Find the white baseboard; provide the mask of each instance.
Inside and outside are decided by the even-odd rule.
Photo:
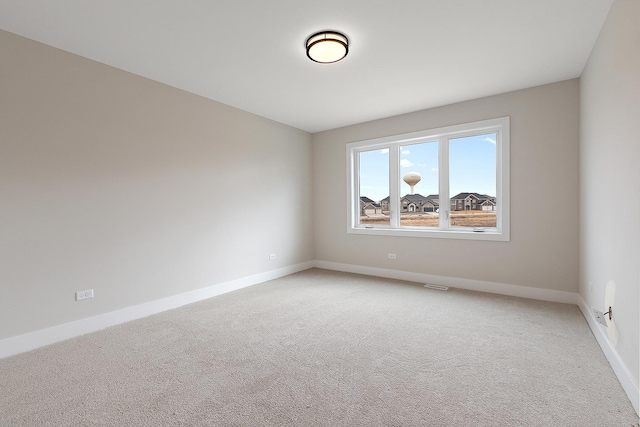
[[[637,413],[640,413],[640,394],[638,386],[617,352],[613,347],[596,321],[593,315],[580,295],[575,293],[511,285],[498,283],[447,277],[371,267],[315,260],[314,266],[318,268],[408,281],[440,285],[469,290],[487,292],[505,295],[578,305],[595,337]]]
[[[141,318],[226,293],[285,276],[314,267],[313,261],[302,263],[246,277],[150,302],[83,319],[59,325],[18,336],[0,340],[0,359],[48,345],[133,320]]]
[[[609,340],[605,332],[604,328],[599,325],[594,316],[593,311],[589,309],[583,298],[579,295],[579,301],[578,305],[603,352],[631,402],[637,414],[640,414],[640,391],[638,386],[635,382],[632,375]]]
[[[316,260],[290,266],[215,285],[205,288],[79,320],[18,336],[0,340],[0,359],[113,326],[223,294],[285,276],[314,267],[325,269],[422,283],[426,283],[476,291],[578,305],[598,342],[638,414],[640,411],[640,394],[638,386],[617,353],[601,329],[580,295],[575,293],[489,282],[424,274]]]
[[[447,286],[462,289],[486,292],[519,297],[578,305],[604,354],[614,371],[636,412],[640,415],[640,394],[638,385],[634,381],[633,377],[595,319],[592,311],[588,309],[584,300],[579,294],[574,293],[480,281],[439,276],[386,269],[315,260],[314,266],[318,268],[401,280]]]
[[[579,295],[575,293],[499,283],[441,276],[395,270],[338,263],[316,260],[313,265],[318,268],[388,278],[423,283],[446,286],[456,288],[512,296],[577,305]]]

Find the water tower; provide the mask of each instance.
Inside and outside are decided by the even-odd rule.
[[[421,176],[419,173],[415,172],[410,172],[406,174],[405,174],[403,178],[404,182],[408,184],[410,187],[410,194],[414,195],[414,188],[421,180]]]

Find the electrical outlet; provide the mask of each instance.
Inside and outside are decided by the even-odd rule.
[[[394,253],[389,253],[388,256],[389,259],[396,259],[396,254]]]
[[[275,260],[276,258],[276,254],[274,253],[270,254],[269,255],[269,260]]]
[[[91,290],[86,290],[77,292],[75,293],[75,297],[76,301],[93,298],[94,294],[93,289],[89,289]]]

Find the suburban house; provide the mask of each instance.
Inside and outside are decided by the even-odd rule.
[[[418,212],[436,212],[439,207],[439,203],[438,194],[434,195],[424,196],[420,194],[407,194],[401,198],[400,204],[401,208],[401,212],[405,213]],[[380,204],[384,212],[389,212],[389,195],[380,201]]]
[[[495,199],[491,198],[485,200],[480,203],[482,210],[489,211],[494,211],[496,208],[496,204]]]
[[[476,193],[468,193],[462,192],[451,198],[451,211],[472,210],[487,210],[491,211],[495,210],[496,203],[495,201],[495,197]]]
[[[390,209],[390,196],[388,196],[386,197],[380,201],[381,206],[383,211],[388,212]]]
[[[422,196],[421,194],[407,194],[401,198],[400,203],[402,212],[435,212],[438,208],[438,202],[437,195]]]
[[[380,204],[376,202],[365,196],[360,196],[360,214],[365,215],[382,214],[382,208]]]
[[[463,192],[451,198],[451,211],[476,210],[495,211],[496,203],[495,197],[490,196],[477,193],[467,193]],[[405,213],[420,212],[436,212],[439,208],[439,198],[437,194],[426,196],[419,194],[407,194],[401,198],[401,212]],[[381,211],[389,211],[389,195],[380,201]],[[361,208],[363,215],[363,200],[372,205],[376,202],[366,197],[361,197]]]
[[[639,420],[610,421],[620,414],[640,412],[640,197],[630,196],[640,191],[640,0],[345,1],[311,2],[205,1],[117,2],[0,1],[0,426],[29,425],[435,425],[630,426]],[[432,173],[443,186],[459,173],[445,162],[468,135],[486,135],[474,124],[500,119],[508,123],[491,143],[502,150],[496,195],[464,191],[441,203],[438,194],[404,194],[403,171],[419,170],[426,189]],[[495,219],[501,230],[455,228],[440,212],[449,208],[463,219]],[[390,199],[374,200],[392,192],[406,223],[436,221],[437,227],[404,226],[397,216],[387,218]],[[331,42],[345,58],[338,62],[314,60],[310,51]],[[359,177],[384,167],[389,180],[371,183]],[[469,165],[491,165],[469,148]],[[542,214],[533,201],[558,208],[554,214]],[[493,192],[472,180],[461,189]],[[124,333],[108,344],[102,339],[116,330]],[[560,314],[551,324],[544,306]],[[598,351],[577,363],[588,348]],[[383,295],[367,302],[361,295]],[[406,325],[414,334],[396,333]],[[548,352],[545,342],[560,341]],[[471,335],[451,333],[452,326]]]

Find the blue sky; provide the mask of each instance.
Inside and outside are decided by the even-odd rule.
[[[450,195],[453,196],[461,192],[474,192],[496,196],[496,134],[487,134],[450,140],[449,154],[450,166]],[[410,172],[418,172],[423,179],[415,186],[415,192],[426,196],[438,193],[438,146],[437,142],[418,143],[401,147],[400,161],[401,165],[400,171],[401,177]],[[360,196],[366,196],[377,201],[389,195],[389,165],[389,155],[387,150],[375,150],[360,153]],[[409,194],[409,186],[402,180],[401,189],[401,195]]]

